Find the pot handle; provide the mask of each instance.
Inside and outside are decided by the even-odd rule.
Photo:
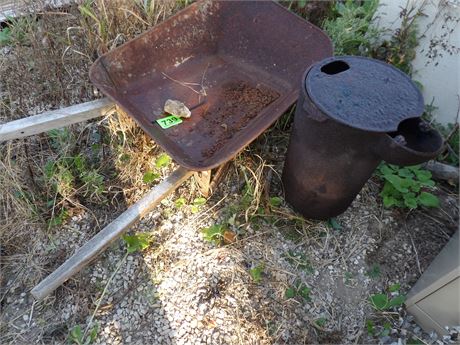
[[[436,157],[443,150],[443,140],[440,134],[427,123],[419,118],[413,118],[402,121],[398,127],[398,131],[383,134],[381,144],[378,148],[379,154],[382,159],[388,163],[398,165],[404,166],[420,164]]]

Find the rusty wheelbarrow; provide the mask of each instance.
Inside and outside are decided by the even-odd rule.
[[[315,62],[333,54],[330,40],[321,30],[274,2],[258,1],[199,1],[146,33],[99,58],[91,68],[90,76],[93,83],[121,107],[180,165],[192,170],[208,170],[228,161],[265,130],[295,102],[299,93],[298,83],[305,69]],[[164,116],[163,109],[166,100],[172,98],[180,100],[193,110],[191,118],[176,126],[163,130],[155,121]]]
[[[321,30],[272,1],[214,1],[205,0],[196,2],[156,27],[99,58],[90,69],[90,78],[96,86],[134,119],[181,167],[144,197],[107,226],[55,271],[32,290],[32,294],[38,299],[44,298],[93,259],[133,223],[156,206],[160,200],[172,191],[195,171],[207,171],[228,161],[258,136],[285,112],[296,100],[299,94],[298,84],[304,71],[314,63],[332,55],[332,45],[330,40]],[[193,110],[190,118],[175,126],[164,129],[155,121],[164,117],[163,107],[167,99],[179,100]]]

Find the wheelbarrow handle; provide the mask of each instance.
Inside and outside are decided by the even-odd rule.
[[[144,216],[160,203],[160,201],[172,192],[183,182],[191,176],[194,172],[181,167],[179,167],[168,177],[149,191],[145,196],[130,207],[103,229],[79,249],[57,269],[49,275],[30,291],[36,300],[42,300],[57,288],[87,265],[128,229],[133,223]]]

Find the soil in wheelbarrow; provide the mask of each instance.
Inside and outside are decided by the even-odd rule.
[[[218,150],[226,144],[237,132],[243,128],[265,108],[279,97],[279,93],[261,84],[251,85],[244,80],[239,82],[232,82],[223,86],[223,103],[204,110],[202,117],[208,125],[208,130],[204,132],[204,135],[213,138],[213,145],[203,150],[202,155],[206,158],[210,157]]]

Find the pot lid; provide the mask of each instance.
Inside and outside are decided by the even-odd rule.
[[[418,88],[407,75],[390,65],[377,60],[362,57],[348,56],[340,56],[325,59],[314,65],[307,74],[305,81],[305,86],[307,93],[311,100],[324,114],[337,121],[348,126],[368,131],[383,132],[396,131],[400,122],[406,119],[421,116],[424,110],[423,96]]]

